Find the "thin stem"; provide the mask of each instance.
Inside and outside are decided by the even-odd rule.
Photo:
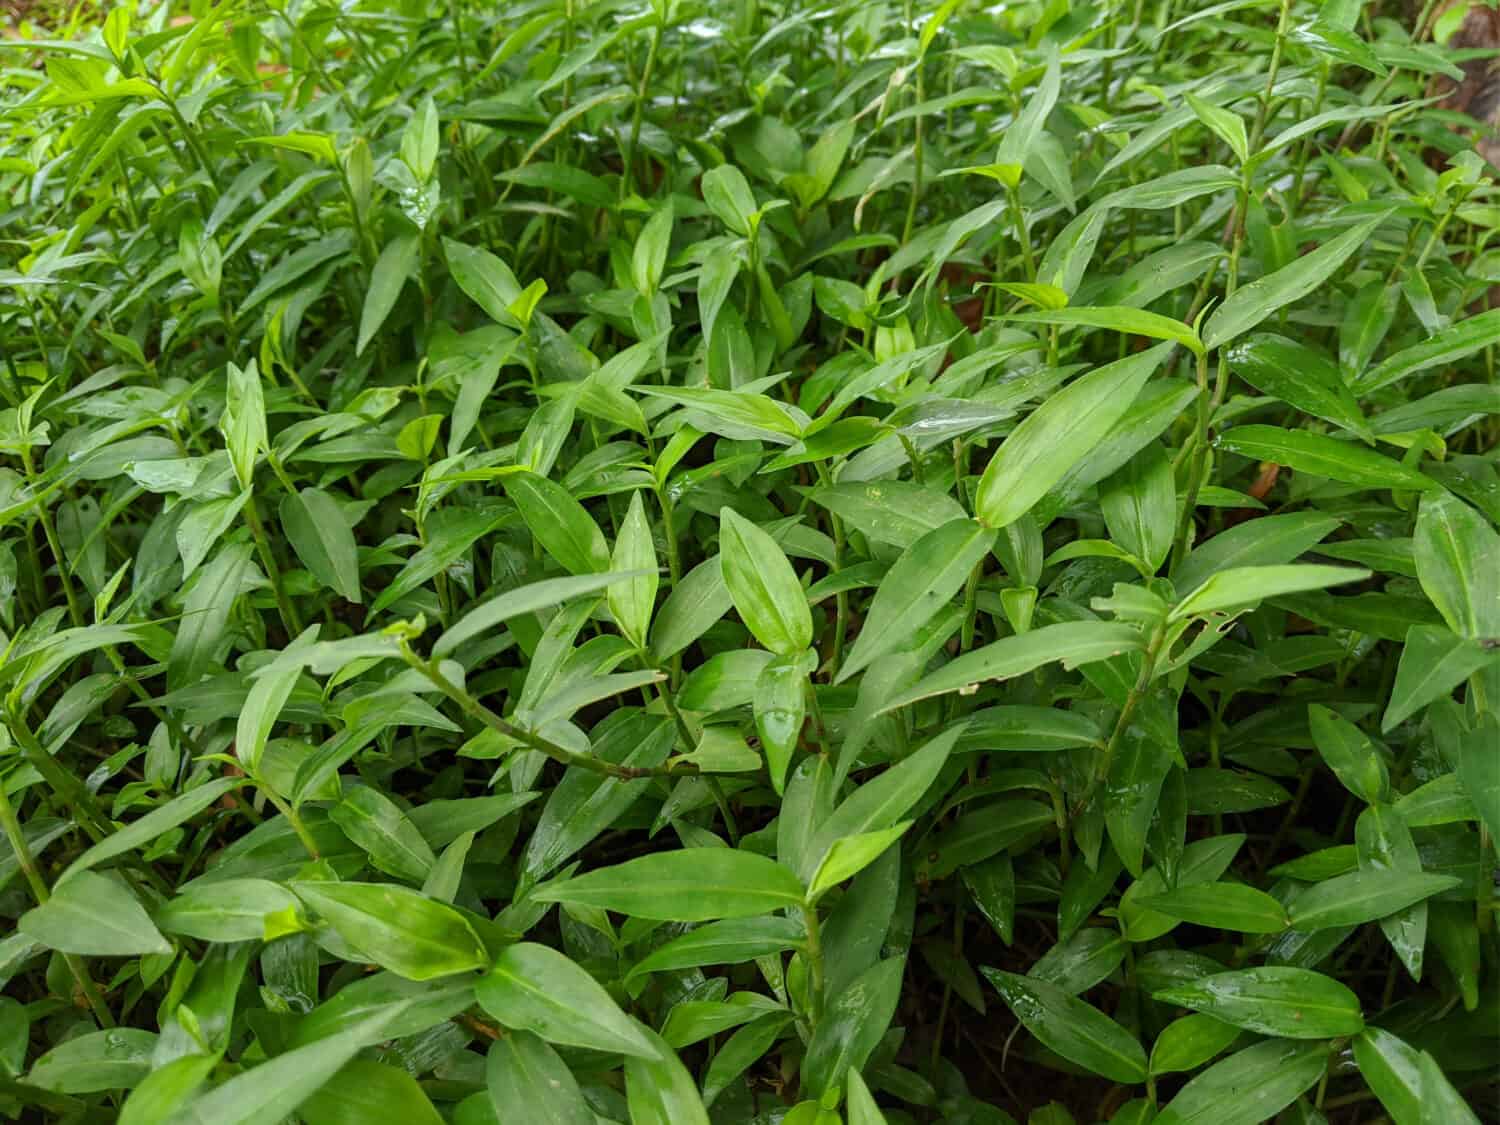
[[[299,840],[315,862],[321,858],[320,850],[316,840],[311,834],[296,808],[275,794],[269,786],[261,786],[260,791],[264,793],[272,805],[288,820]]]
[[[659,18],[655,25],[646,60],[637,92],[630,135],[621,182],[621,199],[628,197],[633,186],[634,166],[642,124],[644,106],[662,35],[662,24]]]
[[[805,952],[809,973],[810,992],[809,999],[809,1021],[814,1027],[821,1015],[824,989],[824,963],[819,922],[816,907],[811,905],[803,905],[802,910],[807,936]]]
[[[675,770],[663,767],[637,767],[623,766],[585,755],[577,754],[535,733],[513,725],[485,706],[466,691],[451,682],[441,671],[436,661],[419,657],[404,639],[399,642],[402,658],[408,665],[420,673],[467,714],[507,738],[524,745],[565,766],[573,766],[610,777],[629,779],[656,776],[681,776],[691,770]]]
[[[271,584],[282,622],[290,637],[295,637],[303,631],[300,620],[285,591],[280,572],[263,525],[259,517],[255,498],[253,494],[247,498],[245,506],[246,519],[257,547],[258,552]]]
[[[1165,621],[1153,631],[1144,653],[1141,670],[1122,707],[1110,736],[1104,748],[1095,772],[1084,793],[1074,805],[1070,820],[1075,819],[1087,806],[1097,788],[1107,777],[1113,758],[1135,712],[1150,686],[1159,654],[1167,636],[1167,627]]]
[[[76,627],[84,627],[86,621],[71,579],[68,561],[63,553],[48,505],[40,500],[37,505],[38,519],[42,526],[46,541],[53,556],[69,610],[70,619]],[[22,448],[21,453],[23,468],[29,483],[34,479],[35,472],[29,448]]]
[[[0,778],[0,825],[21,868],[38,906],[45,904],[50,896],[49,890],[26,840],[14,808],[5,789],[4,781]],[[82,959],[74,954],[63,954],[64,960],[101,1027],[107,1029],[115,1026],[115,1022],[103,1000]]]
[[[1019,183],[1011,186],[1009,190],[1010,207],[1018,241],[1022,252],[1028,281],[1035,281],[1037,271],[1030,239],[1020,199]]]

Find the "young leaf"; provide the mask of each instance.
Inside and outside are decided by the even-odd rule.
[[[283,497],[280,506],[280,516],[283,529],[298,558],[320,582],[347,600],[358,604],[361,600],[357,546],[354,535],[339,506],[329,494],[316,488],[304,488]]]
[[[781,656],[791,656],[808,648],[812,640],[812,620],[805,593],[788,559],[771,536],[727,507],[720,511],[720,559],[724,583],[735,607],[745,624],[764,647]]]
[[[929,532],[906,549],[880,583],[855,642],[835,682],[844,681],[880,657],[908,642],[963,586],[976,564],[985,557],[995,542],[996,532],[963,518]]]
[[[1390,215],[1389,210],[1362,221],[1325,244],[1276,271],[1236,290],[1209,318],[1203,330],[1203,345],[1211,349],[1220,347],[1253,328],[1279,309],[1300,299],[1324,284]]]
[[[640,918],[690,922],[757,915],[802,904],[804,887],[792,872],[766,857],[747,852],[721,848],[698,848],[687,850],[655,853],[536,889],[532,897],[539,902],[559,902],[606,909]]]
[[[611,559],[611,569],[618,573],[631,573],[633,577],[610,584],[606,593],[609,608],[622,632],[638,648],[645,648],[659,582],[657,559],[650,526],[646,518],[641,498],[638,491],[633,496],[620,530]]]
[[[609,552],[602,532],[583,506],[559,484],[537,474],[524,471],[507,476],[504,481],[507,494],[519,510],[524,521],[543,548],[566,569],[577,576],[610,569]]]
[[[408,980],[423,981],[485,967],[489,962],[488,952],[465,917],[454,908],[427,898],[415,890],[388,884],[360,883],[302,883],[293,884],[294,893],[330,925],[341,939],[379,965]]]
[[[1165,360],[1169,348],[1164,345],[1100,368],[1078,379],[1046,400],[1008,436],[984,470],[975,498],[976,519],[986,526],[999,529],[1017,520],[1035,505],[1077,461],[1089,454],[1106,432],[1123,416],[1151,373]]]

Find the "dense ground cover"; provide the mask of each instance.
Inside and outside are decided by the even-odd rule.
[[[1352,3],[719,4],[359,2],[123,8],[0,44],[0,828],[0,1107],[24,1120],[199,1122],[905,1123],[1468,1121],[1493,1110],[1497,1038],[1494,840],[1500,827],[1500,513],[1493,178],[1434,91],[1462,72],[1415,27],[1451,32],[1463,7],[1411,13]]]

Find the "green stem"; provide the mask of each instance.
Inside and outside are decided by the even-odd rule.
[[[28,884],[38,906],[45,904],[50,896],[50,892],[31,851],[5,787],[4,780],[0,778],[0,824]],[[63,958],[102,1029],[115,1027],[115,1022],[103,1000],[82,959],[74,954],[63,954]]]
[[[634,767],[618,765],[601,759],[575,753],[535,733],[513,725],[485,706],[466,691],[451,682],[441,671],[436,660],[419,657],[404,639],[399,642],[402,658],[411,667],[420,673],[467,714],[503,736],[528,747],[565,766],[576,767],[611,777],[627,779],[656,776],[679,776],[690,771],[678,771],[662,767]]]
[[[269,786],[259,786],[261,792],[265,794],[270,803],[288,820],[299,840],[307,851],[312,860],[317,861],[321,859],[320,850],[316,841],[307,828],[296,808],[275,794]]]
[[[245,508],[246,518],[263,565],[270,580],[282,623],[290,638],[299,635],[302,631],[300,620],[284,589],[279,568],[263,525],[258,514],[256,499],[253,493],[246,500]]]
[[[1083,794],[1073,808],[1070,820],[1075,819],[1087,806],[1098,787],[1107,777],[1112,760],[1138,706],[1150,686],[1159,654],[1166,638],[1167,626],[1164,621],[1153,631],[1144,653],[1141,670],[1121,709],[1093,776]]]
[[[1010,207],[1018,241],[1022,252],[1028,281],[1036,281],[1036,266],[1032,247],[1020,199],[1019,183],[1011,186],[1009,190]]]
[[[809,974],[809,1022],[815,1027],[822,1011],[824,983],[824,963],[819,922],[816,907],[804,904],[802,910],[807,936],[805,951]]]
[[[83,627],[86,622],[71,579],[68,561],[63,553],[48,505],[39,500],[37,506],[38,518],[42,526],[45,539],[54,558],[69,610],[69,616],[75,627]],[[28,483],[32,482],[35,472],[29,448],[22,448],[21,453],[23,467]]]
[[[670,584],[675,588],[681,579],[682,567],[680,550],[675,525],[675,509],[664,486],[655,489],[663,519],[663,535],[667,550]]]
[[[1270,101],[1282,60],[1283,47],[1290,18],[1291,0],[1282,0],[1269,69],[1265,86],[1259,98],[1257,114],[1249,139],[1249,152],[1254,153],[1259,149],[1269,117]]]
[[[628,197],[633,186],[634,166],[643,118],[644,106],[662,35],[662,25],[659,18],[655,25],[646,60],[637,92],[628,147],[621,182],[621,199]]]

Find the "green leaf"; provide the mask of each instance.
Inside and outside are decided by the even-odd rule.
[[[540,1125],[594,1125],[596,1119],[571,1071],[553,1049],[541,1038],[528,1032],[514,1030],[490,1044],[485,1070],[488,1095],[497,1119],[524,1105],[529,1119]]]
[[[800,918],[771,916],[728,919],[703,925],[659,946],[630,969],[626,980],[646,974],[711,965],[736,964],[801,946],[805,939],[805,929]]]
[[[496,322],[509,327],[518,329],[522,326],[510,311],[510,305],[520,296],[521,288],[513,273],[499,258],[484,250],[467,246],[445,237],[443,241],[444,253],[454,280],[462,290]]]
[[[995,157],[995,162],[1002,170],[1001,178],[1008,187],[1014,189],[1020,181],[1022,169],[1058,99],[1060,88],[1060,56],[1054,51],[1049,58],[1040,85],[1005,131]]]
[[[1323,1039],[1356,1035],[1365,1027],[1358,997],[1344,985],[1323,974],[1299,968],[1273,965],[1210,975],[1195,982],[1153,993],[1155,1000],[1199,1011],[1235,1026],[1265,1035],[1296,1039]]]
[[[1150,1071],[1154,1075],[1194,1070],[1229,1047],[1241,1034],[1239,1028],[1209,1015],[1195,1013],[1178,1019],[1169,1024],[1157,1037],[1150,1056]]]
[[[844,1083],[848,1072],[861,1069],[882,1039],[896,1010],[905,966],[905,957],[892,957],[877,962],[858,977],[827,1004],[808,1043],[801,1070],[804,1089],[819,1096]]]
[[[490,970],[476,985],[476,997],[480,1005],[504,1026],[534,1033],[551,1043],[649,1058],[654,1057],[654,1048],[596,980],[560,952],[535,943],[521,942],[508,946],[495,960]]]
[[[815,901],[835,886],[853,877],[878,858],[911,827],[912,821],[903,821],[889,827],[865,833],[843,836],[834,841],[820,863],[811,881],[807,895],[809,902]]]
[[[1500,309],[1491,309],[1465,319],[1409,347],[1397,352],[1355,379],[1353,389],[1361,395],[1383,388],[1417,373],[1439,365],[1452,365],[1500,340]]]
[[[1124,414],[1153,371],[1165,360],[1169,348],[1162,346],[1089,372],[1049,398],[1010,433],[984,470],[975,498],[975,515],[985,526],[1001,528],[1015,521],[1032,508],[1076,462],[1085,457]]]
[[[1181,344],[1196,355],[1202,355],[1204,345],[1192,327],[1168,316],[1129,306],[1105,306],[1101,307],[1071,307],[1052,310],[1046,309],[1013,315],[1009,319],[1014,321],[1068,327],[1102,328],[1125,335],[1137,335]]]
[[[735,233],[743,236],[749,234],[751,218],[756,212],[756,203],[749,184],[744,175],[736,166],[724,164],[710,169],[702,175],[701,186],[703,200],[720,220]]]
[[[967,519],[954,521],[926,534],[904,551],[879,585],[858,636],[834,682],[842,682],[877,659],[906,644],[963,587],[974,567],[987,555],[998,534]]]
[[[358,604],[361,600],[357,546],[354,535],[338,504],[327,492],[314,488],[305,488],[284,497],[280,506],[281,524],[296,555],[318,581],[347,600]]]
[[[440,1125],[443,1119],[415,1078],[402,1068],[373,1060],[355,1058],[346,1064],[298,1107],[298,1117],[308,1125],[354,1125],[383,1117],[417,1125]]]
[[[1422,498],[1413,542],[1418,577],[1423,589],[1455,634],[1475,640],[1500,639],[1500,591],[1496,591],[1495,575],[1500,573],[1500,534],[1470,506],[1448,492],[1439,492]]]
[[[697,848],[681,851],[655,853],[536,889],[532,897],[539,902],[559,902],[606,909],[640,918],[689,922],[757,915],[802,904],[804,887],[792,872],[763,856],[728,848]]]
[[[1324,1043],[1299,1043],[1294,1041],[1272,1040],[1253,1045],[1217,1063],[1188,1082],[1157,1116],[1153,1125],[1257,1125],[1272,1118],[1320,1080],[1328,1061],[1328,1046]]]
[[[1115,852],[1133,876],[1139,877],[1142,873],[1147,833],[1156,814],[1163,785],[1174,759],[1173,749],[1135,731],[1127,731],[1120,740],[1110,761],[1103,793],[1106,829]]]
[[[1127,625],[1098,621],[1075,621],[1046,626],[1000,640],[960,656],[884,705],[881,713],[893,710],[932,696],[962,690],[972,684],[1017,677],[1053,661],[1059,661],[1069,668],[1106,659],[1145,647],[1139,630]]]
[[[645,515],[640,492],[633,495],[610,559],[612,571],[632,574],[629,579],[611,584],[607,590],[607,599],[610,610],[622,632],[638,649],[646,646],[659,580],[657,560],[650,525]]]
[[[406,1004],[387,1004],[343,1031],[288,1051],[240,1073],[196,1098],[175,1120],[187,1125],[275,1125],[307,1100],[365,1048],[383,1040],[385,1030],[397,1021]]]
[[[1470,798],[1490,836],[1492,844],[1500,838],[1500,757],[1494,751],[1500,731],[1500,723],[1492,711],[1480,714],[1475,720],[1474,729],[1464,736],[1460,746],[1457,773],[1463,788]]]
[[[615,584],[641,577],[639,572],[627,570],[614,572],[545,579],[505,592],[473,608],[442,635],[432,648],[433,655],[440,658],[446,656],[474,638],[506,621],[558,605],[575,598],[594,594]]]
[[[164,931],[212,942],[260,941],[265,937],[269,916],[295,911],[298,901],[292,893],[277,883],[264,879],[228,879],[219,882],[189,886],[171,899],[157,912],[156,921]]]
[[[1223,141],[1228,144],[1242,165],[1249,160],[1249,145],[1243,118],[1232,111],[1211,104],[1187,91],[1184,96],[1196,116]]]
[[[60,952],[90,956],[121,957],[171,953],[173,947],[163,938],[132,893],[114,879],[88,870],[79,870],[55,888],[49,900],[23,914],[16,924],[17,931],[34,941]]]
[[[1381,732],[1388,732],[1432,702],[1449,696],[1455,687],[1483,668],[1500,660],[1500,655],[1479,641],[1461,637],[1440,626],[1413,625],[1408,630],[1388,702],[1381,723]]]
[[[430,529],[426,545],[410,557],[398,573],[376,598],[370,612],[378,612],[394,604],[463,558],[480,538],[507,521],[513,514],[505,506],[485,506],[458,512]]]
[[[1305,890],[1290,906],[1288,916],[1293,929],[1308,932],[1335,927],[1357,925],[1387,916],[1457,885],[1461,881],[1455,877],[1437,874],[1396,872],[1372,869],[1355,872],[1324,881]]]
[[[1220,449],[1257,461],[1273,462],[1295,470],[1341,482],[1371,488],[1422,490],[1437,488],[1436,483],[1420,472],[1359,445],[1303,430],[1290,430],[1274,426],[1254,424],[1236,426],[1221,433],[1215,442]]]
[[[1331,709],[1319,704],[1309,704],[1309,723],[1315,744],[1325,762],[1346,787],[1369,805],[1389,801],[1389,778],[1385,761],[1372,740],[1350,721]]]
[[[220,420],[230,461],[242,492],[251,490],[255,466],[260,453],[268,447],[266,412],[260,375],[256,362],[252,360],[243,369],[231,362],[227,369],[227,386],[224,412]]]
[[[1165,916],[1203,926],[1219,928],[1242,933],[1279,933],[1288,927],[1288,914],[1278,901],[1264,892],[1242,884],[1221,882],[1186,886],[1141,900],[1140,906]]]
[[[1339,519],[1316,512],[1297,512],[1260,517],[1230,528],[1195,546],[1171,576],[1175,587],[1181,592],[1189,592],[1197,588],[1213,574],[1229,568],[1288,564],[1320,542],[1340,525]]]
[[[646,1059],[632,1055],[625,1059],[626,1094],[631,1125],[709,1125],[709,1118],[693,1079],[673,1050],[658,1035],[646,1028],[640,1028],[641,1034],[655,1049],[655,1058]]]
[[[747,390],[727,391],[706,387],[675,388],[652,386],[632,386],[631,391],[677,403],[688,408],[687,416],[698,429],[722,434],[732,438],[752,438],[788,445],[802,435],[802,427],[790,412],[770,397]]]
[[[727,507],[720,511],[720,558],[724,583],[735,607],[745,624],[764,647],[779,655],[790,656],[808,648],[812,640],[812,620],[805,593],[790,562],[771,536]]]
[[[812,690],[809,676],[816,664],[815,654],[808,652],[778,657],[766,663],[757,676],[753,694],[753,707],[756,729],[774,789],[778,795],[783,792],[786,773],[804,726],[808,693]]]
[[[154,1033],[132,1027],[83,1033],[67,1040],[43,1054],[26,1075],[27,1083],[38,1088],[65,1094],[85,1094],[104,1090],[134,1087],[146,1078],[151,1069],[151,1055],[159,1037]]]
[[[108,860],[148,844],[166,832],[186,822],[212,805],[227,793],[246,784],[243,778],[222,778],[199,786],[181,795],[117,831],[86,850],[74,860],[57,880],[59,886],[75,875]]]
[[[1299,300],[1323,285],[1390,215],[1391,211],[1384,211],[1357,224],[1318,248],[1276,271],[1236,290],[1209,318],[1203,330],[1203,342],[1208,349],[1219,348],[1253,328],[1278,310]]]
[[[163,1065],[157,1066],[135,1086],[121,1109],[117,1125],[152,1125],[172,1119],[178,1111],[185,1106],[222,1060],[216,1053],[183,1056]]]
[[[877,777],[861,785],[820,822],[810,826],[810,841],[803,862],[795,868],[804,880],[809,880],[828,852],[840,839],[878,832],[892,827],[910,810],[921,801],[949,758],[962,732],[962,727],[951,727]]]
[[[397,301],[406,282],[418,260],[420,252],[420,238],[416,235],[400,235],[386,244],[372,270],[370,285],[365,295],[356,347],[356,355],[362,354],[372,338],[378,333]],[[427,105],[432,105],[429,97]]]
[[[577,575],[601,572],[610,569],[609,551],[602,532],[583,506],[561,485],[528,470],[508,475],[504,480],[506,493],[515,504],[527,526],[545,551],[570,572]]]
[[[847,1073],[847,1112],[850,1125],[888,1125],[887,1119],[880,1110],[858,1069],[850,1069]]]
[[[368,854],[373,865],[385,873],[414,882],[421,882],[426,878],[436,860],[434,852],[407,816],[391,799],[372,787],[366,785],[351,788],[340,803],[330,810],[329,816],[348,838]]]
[[[1372,572],[1362,569],[1316,565],[1282,565],[1237,567],[1217,571],[1173,607],[1169,619],[1174,621],[1258,603],[1264,599],[1366,579]]]
[[[1145,561],[1153,571],[1158,570],[1170,552],[1175,533],[1177,508],[1174,481],[1170,463],[1159,444],[1153,443],[1107,479],[1100,489],[1100,508],[1111,537],[1128,552]]]
[[[244,586],[257,573],[251,560],[251,549],[248,544],[238,543],[221,548],[211,561],[197,572],[194,582],[183,599],[182,622],[178,628],[168,660],[168,681],[173,687],[181,687],[196,682],[213,666],[213,653],[221,639],[230,614]]]
[[[1139,1042],[1127,1030],[1095,1008],[1047,982],[983,966],[981,971],[997,990],[1020,1022],[1043,1044],[1063,1057],[1091,1072],[1121,1083],[1132,1084],[1143,1082],[1147,1075],[1146,1055]]]
[[[1258,333],[1236,343],[1227,353],[1228,362],[1236,375],[1254,388],[1307,414],[1333,423],[1363,437],[1369,437],[1369,430],[1357,401],[1344,383],[1338,367],[1320,352],[1286,337],[1270,333]]]
[[[296,883],[292,888],[299,898],[320,915],[344,941],[377,964],[408,980],[421,981],[486,967],[490,959],[484,945],[463,915],[448,905],[429,899],[416,891],[395,885],[367,883]]]

